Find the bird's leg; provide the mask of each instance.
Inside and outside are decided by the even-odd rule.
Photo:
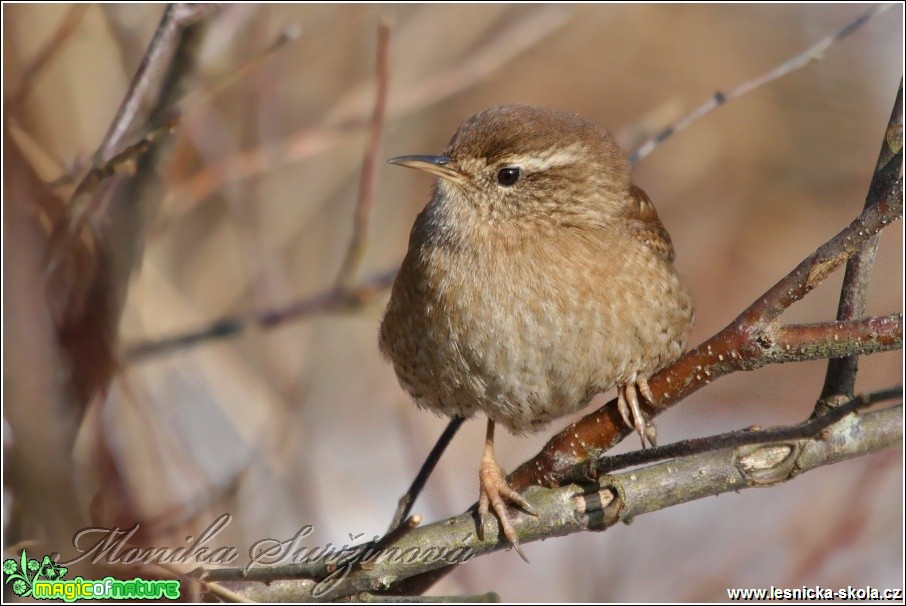
[[[503,471],[497,464],[494,458],[493,445],[495,423],[489,417],[488,421],[485,446],[479,470],[480,492],[478,507],[479,524],[478,529],[479,538],[484,540],[484,526],[490,504],[499,519],[502,532],[505,537],[513,546],[523,560],[529,562],[519,547],[517,535],[511,525],[507,515],[507,509],[504,499],[511,501],[527,512],[535,515],[534,510],[522,496],[508,485]]]
[[[618,387],[618,396],[617,401],[618,409],[626,425],[634,429],[640,437],[644,449],[646,445],[646,439],[652,446],[656,446],[656,429],[653,423],[647,422],[641,411],[639,400],[639,393],[650,402],[654,403],[654,398],[649,386],[645,377],[637,377],[633,375],[628,383]]]

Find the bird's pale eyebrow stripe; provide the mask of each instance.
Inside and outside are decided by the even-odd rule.
[[[517,166],[529,172],[541,172],[554,167],[565,166],[579,163],[586,154],[585,146],[575,143],[565,147],[552,147],[540,152],[529,155],[515,155],[504,160],[509,165]]]

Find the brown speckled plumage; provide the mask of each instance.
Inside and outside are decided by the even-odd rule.
[[[633,401],[636,384],[644,395],[648,376],[683,353],[694,316],[691,294],[672,265],[674,253],[671,241],[646,193],[631,183],[629,162],[609,133],[582,117],[530,106],[492,107],[468,119],[452,138],[442,157],[403,157],[394,162],[439,174],[431,201],[418,217],[380,329],[380,349],[393,365],[401,383],[420,406],[446,416],[471,416],[479,411],[516,434],[538,430],[553,420],[583,408],[595,394],[619,386],[623,415],[641,433],[649,428]],[[511,500],[495,478],[485,479],[494,424],[489,424],[489,438],[482,470],[482,497],[491,499],[510,541],[516,538],[491,493],[498,488]],[[502,168],[520,168],[518,180],[509,186],[497,181]]]

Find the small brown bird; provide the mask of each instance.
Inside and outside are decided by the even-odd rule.
[[[401,156],[389,162],[430,172],[438,177],[431,200],[417,218],[380,329],[380,349],[392,363],[401,384],[419,406],[449,417],[470,417],[479,411],[488,416],[486,442],[480,466],[479,528],[483,528],[489,504],[498,515],[504,535],[518,549],[517,537],[507,517],[505,499],[532,513],[528,503],[509,486],[492,453],[495,422],[516,434],[537,431],[554,419],[582,409],[595,394],[617,386],[619,408],[625,422],[653,444],[654,430],[641,413],[638,396],[653,400],[646,378],[683,353],[694,317],[692,296],[673,266],[673,245],[648,196],[631,182],[630,164],[609,132],[579,116],[523,104],[489,108],[464,121],[441,156]]]

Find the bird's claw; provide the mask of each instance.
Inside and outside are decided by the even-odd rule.
[[[640,437],[643,449],[648,445],[656,446],[656,428],[654,424],[646,420],[641,410],[639,400],[639,392],[649,403],[654,403],[654,397],[645,377],[639,377],[624,385],[618,387],[617,407],[626,426],[634,429]]]
[[[528,563],[528,559],[520,548],[518,538],[508,518],[508,510],[504,500],[508,500],[531,515],[537,515],[534,509],[522,496],[507,484],[504,473],[493,460],[483,460],[479,469],[480,487],[480,494],[478,506],[478,530],[479,538],[484,540],[484,528],[489,509],[493,509],[500,522],[500,526],[504,536],[512,545],[521,558]]]

